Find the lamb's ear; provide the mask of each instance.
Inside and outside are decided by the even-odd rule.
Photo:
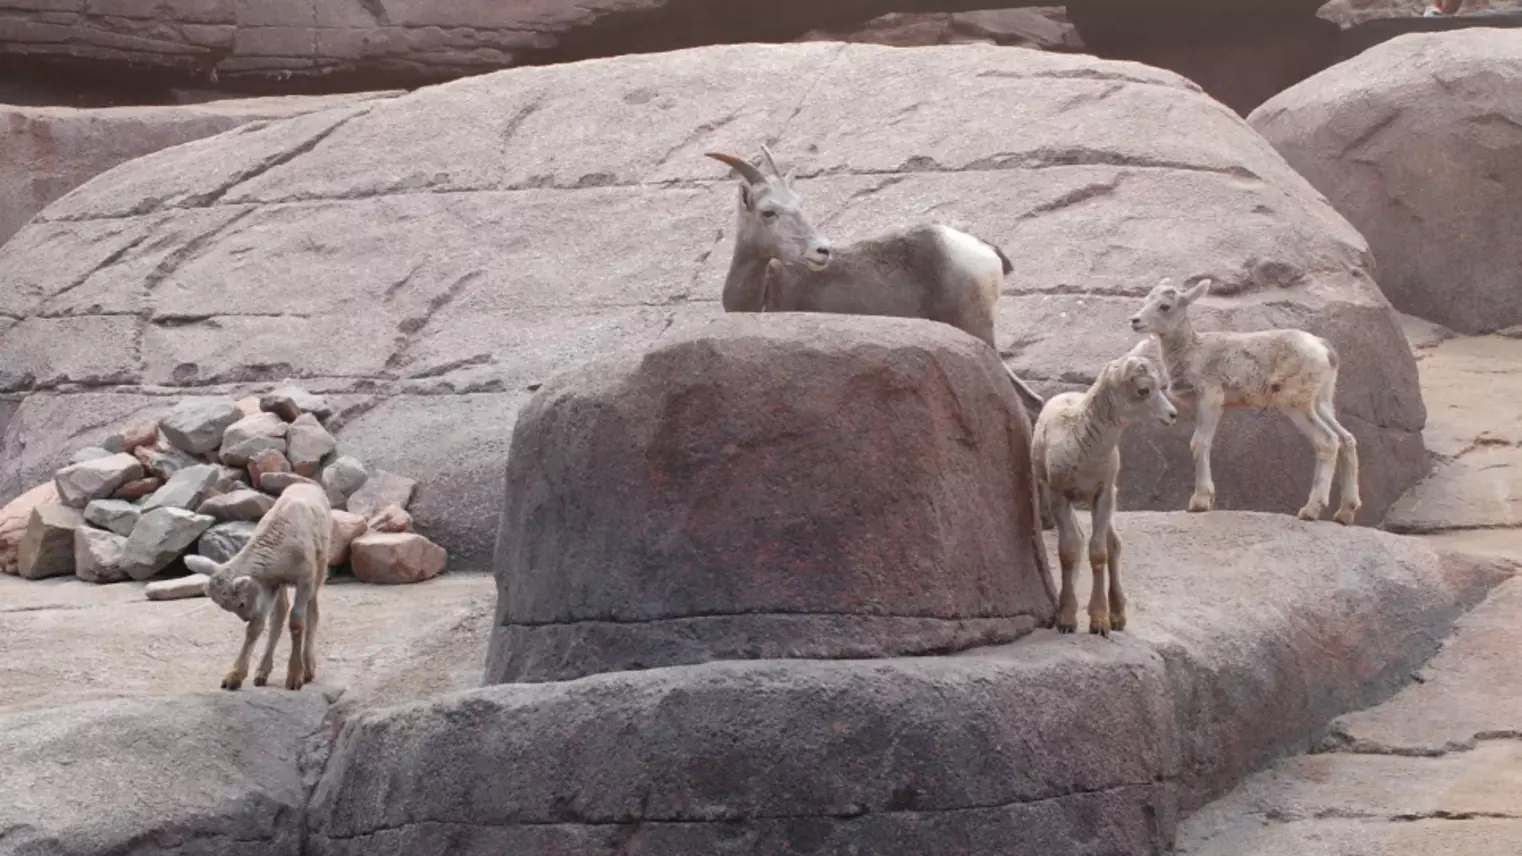
[[[755,211],[755,195],[752,185],[745,183],[739,184],[739,196],[740,204],[748,211]]]
[[[1212,279],[1206,278],[1200,281],[1183,295],[1184,299],[1187,303],[1192,303],[1205,295],[1209,290],[1212,284]]]
[[[185,566],[193,573],[204,574],[208,576],[213,575],[220,567],[218,563],[204,556],[196,554],[187,554],[183,559]]]

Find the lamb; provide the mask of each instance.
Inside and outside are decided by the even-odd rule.
[[[268,620],[272,620],[270,636],[254,680],[255,686],[264,686],[272,669],[274,652],[289,609],[291,648],[284,688],[295,691],[315,679],[315,639],[319,622],[318,593],[326,578],[332,526],[330,507],[325,491],[319,486],[299,483],[286,488],[258,524],[250,540],[223,565],[197,554],[184,557],[189,570],[210,576],[205,590],[211,601],[247,622],[244,642],[234,664],[221,683],[222,689],[238,690],[247,674],[250,654]],[[288,601],[285,586],[295,588],[294,601]]]
[[[760,147],[769,175],[742,157],[713,151],[706,155],[729,166],[740,176],[737,235],[722,298],[726,312],[791,311],[921,318],[953,325],[995,348],[994,309],[1004,277],[1013,269],[1008,257],[994,245],[944,224],[921,224],[839,247],[822,236],[807,216],[793,184],[794,170],[782,175],[766,145]],[[1031,412],[1039,412],[1045,401],[1006,366],[1006,373]]]
[[[1192,512],[1208,511],[1214,506],[1215,490],[1210,467],[1211,446],[1224,409],[1276,409],[1284,412],[1316,448],[1316,462],[1310,496],[1298,513],[1300,520],[1316,521],[1329,503],[1334,466],[1341,466],[1341,503],[1333,519],[1344,525],[1351,525],[1361,505],[1356,438],[1338,420],[1333,408],[1340,356],[1329,341],[1300,329],[1283,329],[1249,332],[1194,332],[1187,309],[1208,292],[1212,282],[1206,278],[1182,292],[1164,280],[1150,291],[1141,310],[1129,319],[1133,330],[1156,337],[1174,393],[1194,398],[1197,422],[1191,443],[1195,466],[1195,486],[1187,509]]]
[[[1056,624],[1059,633],[1074,633],[1077,626],[1077,603],[1074,585],[1081,535],[1074,513],[1075,506],[1090,509],[1092,526],[1088,552],[1093,579],[1088,610],[1090,633],[1108,637],[1111,630],[1122,631],[1126,628],[1126,600],[1120,580],[1121,541],[1112,522],[1121,460],[1118,443],[1126,426],[1151,416],[1165,425],[1173,424],[1179,414],[1164,392],[1166,384],[1159,366],[1145,356],[1127,355],[1108,362],[1086,393],[1066,392],[1052,397],[1040,413],[1033,432],[1031,453],[1038,493],[1044,506],[1052,512],[1058,531],[1061,583]]]

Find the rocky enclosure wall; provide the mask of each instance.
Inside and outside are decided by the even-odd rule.
[[[288,377],[335,404],[332,429],[346,454],[420,479],[410,513],[456,562],[485,564],[495,538],[507,447],[518,408],[547,376],[616,347],[647,346],[675,328],[713,319],[732,247],[736,182],[703,152],[719,148],[751,153],[764,141],[800,173],[799,188],[824,232],[841,242],[920,218],[954,219],[1004,248],[1014,264],[998,314],[999,345],[1010,363],[1047,392],[1082,384],[1136,341],[1125,320],[1160,277],[1213,276],[1220,288],[1199,307],[1201,328],[1305,325],[1332,338],[1346,358],[1337,403],[1361,447],[1366,521],[1373,521],[1425,471],[1415,361],[1369,271],[1368,249],[1359,235],[1241,119],[1171,72],[1071,55],[979,46],[916,49],[818,43],[781,46],[732,46],[510,71],[229,132],[139,158],[99,176],[52,205],[0,249],[0,392],[20,400],[0,446],[0,499],[19,494],[115,426],[157,416],[184,395],[257,392]],[[1219,507],[1293,511],[1305,500],[1312,468],[1309,444],[1281,415],[1230,415],[1215,447]],[[1186,426],[1128,434],[1121,500],[1126,507],[1182,508],[1192,480]]]

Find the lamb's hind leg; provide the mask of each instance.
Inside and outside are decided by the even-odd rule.
[[[305,670],[305,651],[307,618],[313,592],[312,582],[308,579],[304,579],[297,583],[295,596],[292,603],[289,620],[291,636],[291,650],[287,667],[285,688],[289,690],[299,690],[304,684]]]
[[[326,578],[327,566],[326,552],[319,552],[314,555],[313,586],[308,608],[305,642],[303,655],[304,683],[312,683],[316,676],[316,643],[319,620],[319,603],[321,591]]]
[[[1123,591],[1120,579],[1120,560],[1122,544],[1112,522],[1107,525],[1109,592],[1110,622],[1112,631],[1125,631],[1127,623],[1127,611],[1128,601]]]
[[[1342,525],[1352,525],[1361,506],[1361,494],[1359,484],[1359,464],[1356,437],[1337,420],[1332,400],[1332,392],[1330,387],[1316,403],[1316,413],[1337,434],[1339,441],[1339,454],[1338,461],[1340,504],[1333,518]]]
[[[247,623],[244,642],[232,668],[221,681],[221,688],[228,690],[238,690],[247,675],[251,653],[264,629],[264,625],[274,599],[261,596],[261,600],[252,619]]]
[[[265,649],[258,668],[255,673],[254,686],[265,686],[272,671],[275,651],[283,633],[290,607],[289,599],[285,585],[277,586],[273,609],[269,619],[269,635]]]
[[[1310,439],[1315,451],[1315,466],[1312,484],[1307,502],[1297,514],[1300,519],[1310,521],[1318,520],[1329,502],[1333,473],[1339,454],[1339,436],[1313,412],[1299,411],[1285,411],[1292,422]]]

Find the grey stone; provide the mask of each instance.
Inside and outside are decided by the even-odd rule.
[[[1510,565],[1437,551],[1422,541],[1364,528],[1304,524],[1287,515],[1235,512],[1204,514],[1135,512],[1118,514],[1115,525],[1127,540],[1136,623],[1110,640],[1040,630],[1011,645],[978,648],[958,655],[861,661],[736,661],[597,675],[576,681],[492,686],[349,717],[338,737],[310,803],[310,854],[388,856],[419,852],[619,854],[632,839],[660,853],[870,853],[891,856],[968,852],[980,856],[1082,856],[1167,853],[1179,819],[1285,753],[1304,750],[1332,718],[1388,698],[1434,650],[1458,618],[1511,574]]]
[[[289,461],[297,474],[312,478],[317,477],[323,460],[336,450],[336,440],[311,413],[302,413],[291,424],[287,435]]]
[[[195,511],[208,496],[222,477],[222,469],[219,465],[199,464],[175,472],[164,485],[145,500],[141,507],[144,512],[163,507],[170,507]]]
[[[84,520],[96,526],[123,536],[129,536],[140,517],[143,509],[129,501],[117,499],[92,500],[83,511]]]
[[[146,580],[170,565],[209,527],[215,522],[211,517],[172,507],[162,507],[143,514],[128,539],[122,559],[122,569],[134,580]]]
[[[320,481],[324,487],[328,489],[330,500],[335,494],[345,500],[359,489],[369,477],[369,470],[363,462],[351,456],[344,455],[339,457],[322,469],[320,476]]]
[[[880,657],[950,651],[1013,640],[1050,621],[1057,605],[1041,541],[1030,455],[1030,423],[1003,366],[987,344],[949,325],[911,319],[780,312],[763,316],[730,314],[670,335],[652,350],[609,355],[550,378],[522,411],[513,432],[495,571],[499,586],[499,628],[487,666],[488,680],[569,680],[589,673],[726,659],[781,657]],[[360,514],[360,499],[386,474],[376,474],[348,502]]]
[[[251,477],[245,468],[222,465],[221,470],[221,476],[215,486],[215,492],[219,494],[230,493],[240,489],[250,488],[251,484]]]
[[[148,471],[166,481],[181,471],[191,467],[202,465],[206,462],[173,446],[164,445],[146,450],[140,449],[140,460],[144,460]]]
[[[243,693],[217,692],[213,684],[203,693],[141,699],[117,698],[0,714],[0,756],[4,756],[6,774],[0,778],[0,829],[7,829],[7,853],[173,853],[236,856],[296,856],[301,850],[304,793],[300,761],[308,737],[320,731],[327,706],[321,693],[262,693],[255,704]]]
[[[85,524],[80,512],[64,505],[45,503],[32,509],[26,528],[18,544],[18,573],[22,578],[34,580],[74,573],[74,531]]]
[[[121,569],[121,562],[127,539],[121,535],[87,526],[78,526],[74,532],[74,555],[75,573],[78,578],[87,582],[102,584],[126,581],[130,577]]]
[[[1517,287],[1516,271],[1522,268],[1522,245],[1514,238],[1522,229],[1522,172],[1510,167],[1522,157],[1522,126],[1495,117],[1511,115],[1516,95],[1510,82],[1522,74],[1522,48],[1515,30],[1480,27],[1452,32],[1408,34],[1374,46],[1275,95],[1248,115],[1250,123],[1366,237],[1378,261],[1378,285],[1397,309],[1464,333],[1486,333],[1522,323],[1522,288]],[[1453,238],[1434,242],[1438,232]]]
[[[303,414],[310,414],[317,420],[327,420],[333,413],[333,408],[324,397],[312,393],[298,386],[284,385],[260,397],[260,410],[275,413],[288,422],[294,422]]]
[[[113,451],[97,446],[87,446],[76,451],[70,458],[70,463],[80,463],[107,457],[123,450],[119,449]]]
[[[140,478],[144,472],[142,466],[134,456],[126,453],[119,453],[71,464],[59,470],[54,478],[61,503],[74,508],[82,508],[92,500],[107,498],[123,484]]]
[[[198,513],[208,515],[220,521],[238,521],[255,522],[262,518],[274,504],[274,499],[268,495],[255,490],[243,488],[207,499],[196,509]]]
[[[300,483],[320,486],[316,481],[291,472],[272,472],[263,476],[260,481],[260,488],[267,493],[276,496],[292,485]]]
[[[263,452],[271,450],[285,453],[288,425],[273,413],[261,413],[240,419],[227,428],[221,444],[219,456],[223,464],[234,466],[244,466]]]
[[[197,550],[199,554],[220,563],[230,560],[252,537],[257,527],[257,523],[244,521],[234,521],[211,526],[201,535]]]
[[[207,574],[192,573],[182,577],[152,581],[145,586],[144,591],[148,600],[155,601],[173,600],[205,596],[205,587],[210,578]]]
[[[397,505],[405,510],[412,497],[416,484],[416,480],[381,469],[376,469],[368,476],[361,486],[347,497],[347,510],[365,517],[368,519],[390,505]]]
[[[231,398],[191,399],[181,402],[160,422],[159,429],[172,446],[190,455],[205,455],[217,450],[223,441],[224,431],[243,417],[242,412]],[[173,473],[160,473],[166,477]]]

